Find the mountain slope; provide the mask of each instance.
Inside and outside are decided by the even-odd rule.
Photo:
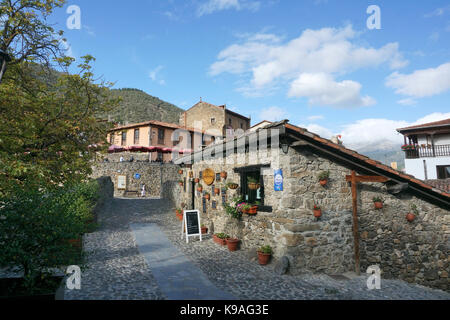
[[[154,120],[178,124],[180,115],[185,111],[172,104],[159,99],[148,94],[138,89],[133,89],[126,88],[122,89],[114,89],[109,92],[114,97],[122,97],[122,101],[118,107],[114,110],[110,111],[109,116],[110,120],[113,120],[122,124],[127,123],[136,123]]]

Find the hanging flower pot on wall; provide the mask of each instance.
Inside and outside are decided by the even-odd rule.
[[[179,169],[181,170],[178,170],[178,172],[180,175],[183,174],[183,170]]]
[[[220,173],[221,178],[223,179],[227,179],[227,172],[223,171]]]
[[[203,188],[201,184],[199,184],[197,188],[197,191],[201,193],[203,190]]]
[[[322,179],[324,180],[320,180],[319,182],[321,186],[326,186],[328,182],[328,180],[326,179]]]
[[[406,217],[406,218],[408,221],[409,222],[413,222],[415,220],[416,216],[412,213],[408,213]]]
[[[200,181],[200,179],[199,178],[195,178],[194,181],[195,183],[199,183]]]
[[[214,191],[215,195],[219,195],[220,193],[220,188],[215,188]]]
[[[210,194],[208,193],[206,193],[204,197],[205,197],[206,200],[210,200]]]
[[[318,219],[319,218],[322,216],[322,212],[320,207],[316,205],[315,205],[313,209],[313,211],[314,217]]]
[[[381,198],[379,197],[374,197],[373,200],[375,208],[376,209],[382,209],[383,207],[383,202]]]

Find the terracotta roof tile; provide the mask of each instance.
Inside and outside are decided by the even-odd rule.
[[[442,120],[440,121],[432,122],[424,124],[407,127],[399,129],[396,130],[398,131],[405,131],[415,129],[427,128],[429,127],[446,125],[450,125],[450,118],[448,119]]]

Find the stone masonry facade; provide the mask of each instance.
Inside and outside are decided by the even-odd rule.
[[[168,187],[172,188],[180,178],[177,173],[179,169],[177,165],[165,163],[164,164],[148,162],[148,154],[132,153],[125,153],[121,154],[113,154],[106,156],[109,161],[105,162],[104,160],[96,162],[93,166],[92,178],[110,177],[114,185],[114,197],[135,196],[140,195],[141,187],[144,183],[146,191],[146,197],[157,198],[162,198],[167,197],[166,194]],[[118,181],[118,176],[126,176],[126,190],[119,190],[117,185]],[[134,174],[139,174],[140,178],[136,179]],[[124,162],[118,161],[122,155]],[[133,162],[128,161],[133,157]]]
[[[200,182],[211,196],[204,213],[202,195],[198,191],[194,192],[195,208],[200,210],[202,221],[213,233],[224,232],[241,240],[241,249],[255,250],[262,245],[271,245],[274,250],[274,258],[289,257],[291,274],[307,272],[337,274],[355,270],[353,226],[352,221],[352,192],[346,176],[352,174],[350,169],[309,150],[290,148],[287,155],[279,150],[255,157],[248,153],[235,153],[223,159],[196,161],[191,168],[186,168],[175,180],[185,179],[190,182],[189,171],[197,179],[201,171],[208,168],[217,173],[226,171],[229,177],[224,181],[215,181],[212,186],[206,186],[204,182]],[[450,258],[449,253],[450,212],[417,197],[408,191],[396,196],[389,194],[384,183],[363,183],[358,185],[358,210],[361,265],[360,270],[363,274],[370,265],[379,265],[383,278],[396,278],[449,291]],[[265,191],[265,205],[272,207],[272,212],[260,212],[255,216],[244,215],[240,222],[227,215],[223,207],[222,195],[214,196],[213,187],[224,187],[226,182],[240,183],[240,174],[233,169],[258,164],[270,164],[270,168],[262,169]],[[173,189],[165,193],[179,208],[183,204],[189,206],[192,200],[192,184],[181,187],[172,182]],[[282,168],[284,177],[284,191],[275,192],[273,171]],[[418,206],[419,216],[411,223],[405,219],[412,203]],[[330,178],[327,186],[323,187],[318,183],[317,174],[330,170]],[[375,195],[384,199],[384,209],[375,210],[372,199]],[[314,218],[312,210],[315,203],[322,207],[322,217],[318,220]],[[226,191],[226,201],[241,193],[239,189]],[[218,208],[211,208],[214,200]]]

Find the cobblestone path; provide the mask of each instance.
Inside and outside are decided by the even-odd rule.
[[[115,199],[106,205],[99,217],[100,231],[84,236],[84,247],[88,255],[88,269],[82,273],[82,289],[78,291],[65,290],[65,299],[73,300],[86,299],[170,299],[172,294],[158,284],[159,274],[152,263],[148,264],[144,255],[140,252],[130,226],[140,226],[151,225],[158,228],[178,251],[206,276],[212,284],[222,292],[242,300],[303,300],[326,299],[330,300],[345,299],[365,300],[370,299],[439,299],[450,300],[450,294],[445,292],[407,283],[399,280],[382,280],[381,290],[368,290],[366,284],[367,276],[353,277],[347,280],[337,280],[326,275],[307,274],[296,276],[286,275],[282,276],[274,274],[272,264],[264,267],[249,259],[245,251],[230,252],[224,247],[216,245],[208,235],[203,242],[194,240],[187,244],[180,234],[180,222],[176,219],[174,211],[166,200]]]

